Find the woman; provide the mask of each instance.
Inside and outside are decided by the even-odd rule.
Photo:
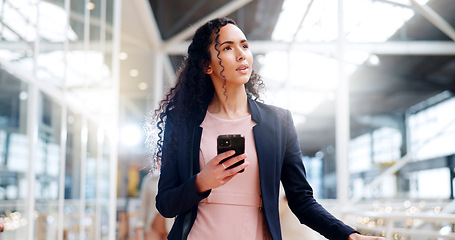
[[[161,159],[161,170],[156,205],[159,212],[165,217],[177,217],[167,239],[281,239],[281,234],[278,209],[279,188],[281,180],[291,209],[303,224],[307,225],[330,239],[358,239],[371,240],[380,238],[363,236],[331,215],[313,199],[312,189],[306,180],[302,157],[291,115],[289,111],[257,102],[259,91],[263,86],[262,80],[252,71],[253,59],[246,37],[232,19],[220,18],[208,22],[197,30],[188,49],[188,55],[179,73],[176,84],[168,93],[157,111],[157,125],[163,134],[158,141],[158,151],[155,159]],[[229,159],[221,164],[219,162],[235,154],[234,150],[216,155],[216,137],[222,134],[243,134],[245,138],[245,153]],[[241,160],[246,162],[231,169],[229,167]]]

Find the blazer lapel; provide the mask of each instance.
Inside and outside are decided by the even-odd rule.
[[[253,128],[254,137],[258,160],[259,171],[261,186],[261,192],[262,190],[263,194],[265,189],[262,186],[271,186],[268,184],[275,184],[276,179],[280,179],[275,177],[276,170],[281,168],[276,168],[278,163],[276,160],[277,148],[276,139],[276,133],[274,129],[276,122],[276,118],[266,119],[265,118],[266,113],[252,100],[249,100],[250,111],[251,111],[253,121],[257,123]]]

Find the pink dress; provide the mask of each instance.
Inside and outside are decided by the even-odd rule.
[[[202,169],[208,161],[217,155],[216,139],[218,135],[227,134],[243,134],[245,137],[245,150],[249,164],[243,173],[240,173],[223,186],[213,189],[208,197],[202,200],[199,204],[197,217],[188,237],[189,240],[201,240],[205,239],[228,240],[236,239],[243,240],[262,240],[269,239],[268,229],[265,224],[263,214],[260,209],[262,205],[261,198],[258,163],[252,127],[257,124],[248,116],[240,119],[232,120],[221,119],[207,112],[204,120],[201,125],[203,129],[200,148],[200,165]]]

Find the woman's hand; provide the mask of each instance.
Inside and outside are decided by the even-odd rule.
[[[367,236],[361,235],[357,233],[353,233],[349,235],[348,240],[385,240],[385,238],[381,237],[371,236]]]
[[[241,160],[246,159],[246,154],[242,154],[238,156],[231,158],[227,160],[222,164],[219,162],[235,154],[234,150],[229,151],[225,152],[218,155],[208,162],[202,170],[198,174],[196,178],[196,188],[199,193],[202,193],[212,189],[216,188],[225,184],[235,176],[239,173],[239,171],[246,168],[250,164],[246,161],[242,164],[231,169],[225,169]]]

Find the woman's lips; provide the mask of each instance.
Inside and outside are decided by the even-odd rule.
[[[248,73],[249,68],[248,65],[241,65],[240,67],[235,70],[239,72],[242,73]]]

